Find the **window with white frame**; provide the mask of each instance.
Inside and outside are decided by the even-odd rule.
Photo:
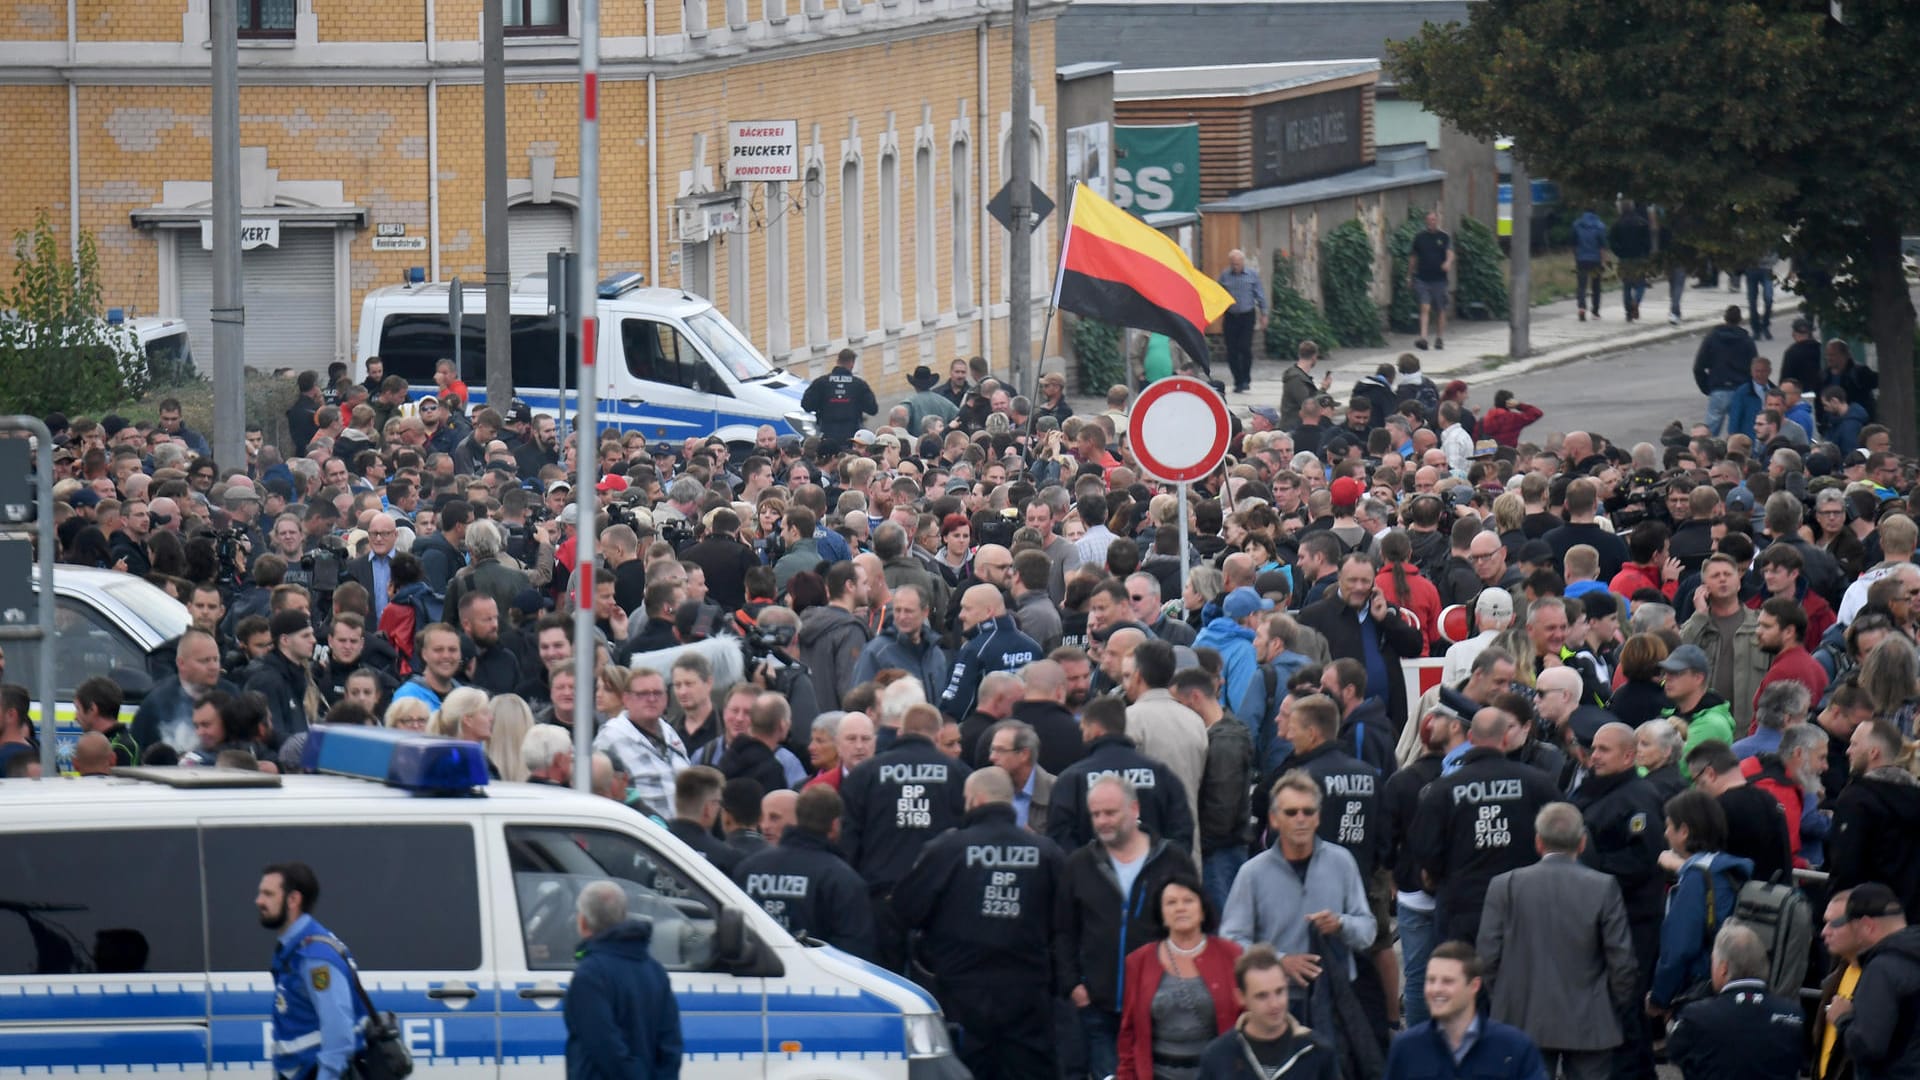
[[[804,216],[806,328],[808,345],[817,348],[824,347],[828,340],[827,265],[824,184],[820,167],[808,168],[804,186]]]
[[[950,172],[950,233],[953,245],[951,274],[953,309],[960,314],[970,313],[974,308],[971,254],[971,146],[964,137],[954,140],[951,149]]]
[[[890,148],[881,158],[879,181],[879,261],[882,328],[891,330],[900,328],[903,320],[901,287],[898,154]]]
[[[767,224],[765,228],[767,321],[767,338],[769,354],[775,357],[785,356],[790,350],[790,300],[789,273],[787,184],[780,182],[770,182],[765,185],[765,201]]]
[[[934,165],[931,146],[920,145],[915,152],[914,183],[915,242],[916,262],[916,289],[919,319],[924,323],[931,323],[937,318],[939,310],[937,290],[937,243],[935,235],[936,214]]]
[[[709,28],[708,21],[708,7],[707,0],[683,0],[683,28],[689,35],[698,36],[706,34]]]
[[[748,0],[726,0],[726,14],[729,28],[735,31],[746,29],[749,19],[748,11],[749,7]]]
[[[843,161],[840,186],[841,200],[840,277],[842,288],[842,313],[843,335],[850,342],[866,333],[864,281],[864,209],[862,163],[857,157]]]

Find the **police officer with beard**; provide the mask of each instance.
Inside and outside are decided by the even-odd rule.
[[[802,398],[802,408],[814,414],[822,439],[835,447],[846,447],[867,416],[880,412],[874,393],[868,384],[852,371],[859,354],[847,347],[839,351],[834,370],[810,383]]]
[[[336,1080],[353,1074],[352,1059],[365,1043],[359,1024],[366,1019],[366,1010],[356,998],[351,956],[346,947],[311,915],[320,893],[316,876],[305,863],[272,864],[263,871],[255,902],[261,925],[277,934],[272,966],[275,990],[271,1043],[275,1074],[297,1080]]]
[[[843,803],[839,793],[827,785],[815,785],[802,792],[795,804],[795,822],[782,831],[778,844],[745,857],[732,872],[736,883],[791,934],[811,936],[854,955],[871,960],[874,954],[873,920],[866,882],[847,865],[833,845],[839,834]]]
[[[1053,937],[1055,901],[1066,861],[1056,844],[1018,825],[1013,807],[1014,787],[1007,771],[991,765],[971,774],[965,784],[966,816],[964,825],[933,840],[893,893],[893,906],[903,926],[924,932],[921,958],[935,976],[936,994],[947,1016],[960,1025],[959,1057],[978,1079],[1058,1076],[1049,959]]]
[[[906,962],[905,933],[888,901],[896,885],[905,877],[930,839],[961,824],[965,811],[963,784],[970,771],[966,765],[942,753],[933,742],[943,722],[939,712],[930,705],[916,704],[902,715],[900,734],[886,751],[852,769],[842,780],[841,846],[849,863],[866,882],[874,908],[875,958],[883,967],[904,974]]]
[[[1553,782],[1537,769],[1507,759],[1503,747],[1517,719],[1505,710],[1489,707],[1476,712],[1467,736],[1472,748],[1461,758],[1459,768],[1429,785],[1422,794],[1409,842],[1436,899],[1436,940],[1476,941],[1487,889],[1494,876],[1537,862],[1533,821],[1539,809],[1561,797]]]

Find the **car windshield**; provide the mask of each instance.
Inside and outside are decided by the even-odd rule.
[[[725,319],[710,307],[687,318],[686,323],[691,332],[700,339],[724,367],[738,380],[748,381],[773,375],[774,370],[750,343]]]
[[[140,579],[128,577],[123,580],[112,580],[102,586],[103,591],[130,610],[139,620],[148,624],[163,642],[177,637],[189,627],[191,620],[187,609],[163,591]]]

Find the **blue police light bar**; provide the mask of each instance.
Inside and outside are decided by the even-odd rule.
[[[350,725],[317,725],[310,729],[301,764],[305,771],[373,780],[418,794],[449,795],[481,794],[489,778],[484,748],[477,742],[422,735],[390,729]]]
[[[597,287],[598,297],[604,299],[615,299],[643,285],[645,280],[644,274],[639,272],[629,272],[610,276],[600,281]]]

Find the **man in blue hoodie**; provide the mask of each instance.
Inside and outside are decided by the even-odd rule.
[[[1847,389],[1837,384],[1830,384],[1821,391],[1820,398],[1821,413],[1820,422],[1822,437],[1836,444],[1843,453],[1850,453],[1859,446],[1860,432],[1869,419],[1866,409],[1861,404],[1850,401]]]
[[[1208,622],[1195,637],[1193,648],[1214,648],[1222,657],[1221,703],[1251,727],[1261,722],[1259,718],[1268,714],[1264,706],[1264,687],[1258,670],[1259,662],[1255,649],[1256,631],[1251,624],[1255,617],[1272,609],[1275,605],[1248,585],[1231,591],[1221,602],[1222,614]]]
[[[1586,321],[1589,309],[1588,295],[1591,294],[1591,309],[1596,319],[1600,313],[1601,281],[1605,267],[1607,226],[1590,207],[1572,225],[1577,278],[1576,291],[1580,321]]]
[[[578,927],[583,939],[576,953],[577,965],[564,1002],[567,1080],[598,1080],[602,1078],[678,1080],[683,1046],[677,1003],[665,969],[650,955],[651,922],[629,919],[625,891],[614,881],[600,880],[583,887],[577,902]]]

